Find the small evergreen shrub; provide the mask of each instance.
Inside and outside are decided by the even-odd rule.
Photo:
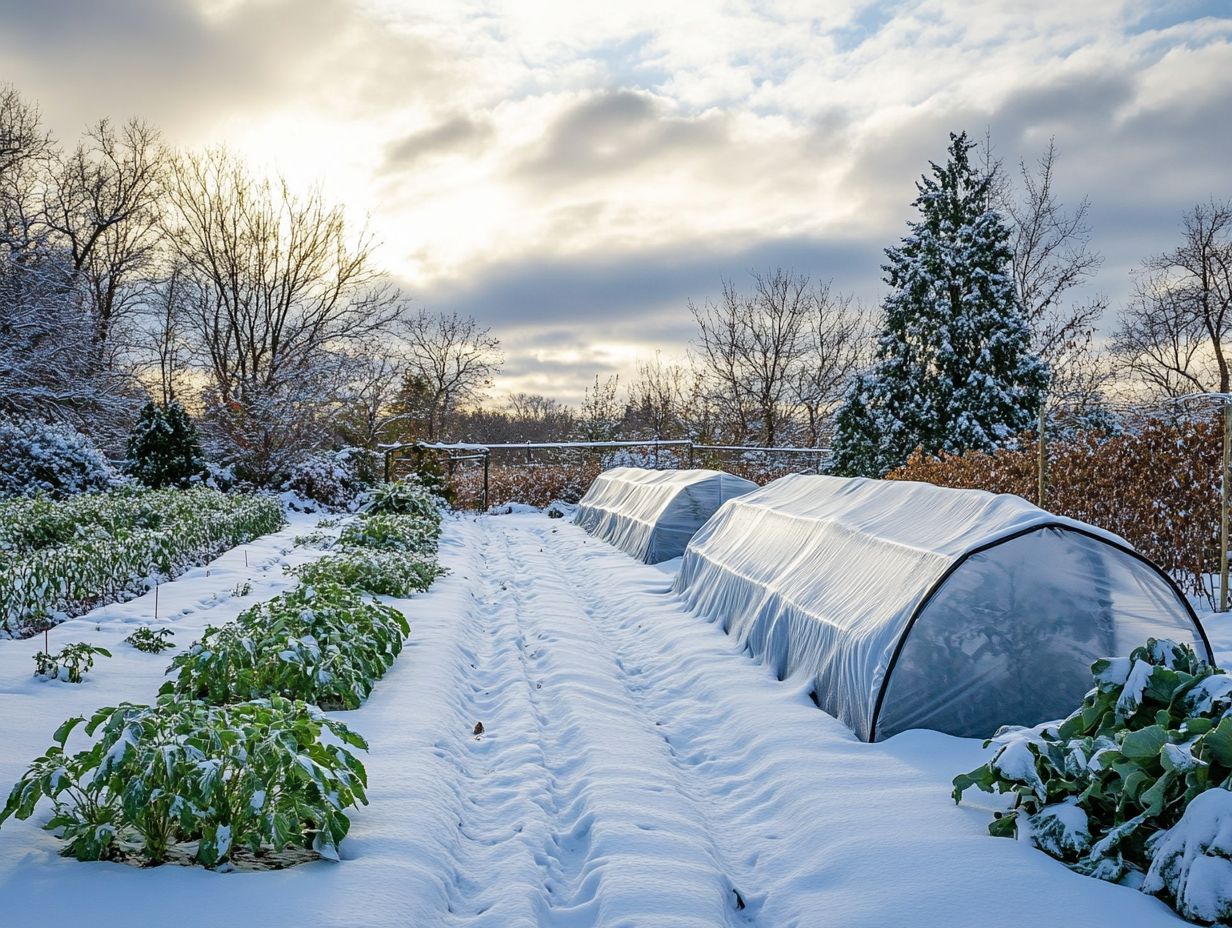
[[[43,495],[61,499],[82,492],[107,490],[116,484],[120,476],[90,440],[68,426],[28,420],[0,421],[0,498]]]
[[[1232,918],[1232,846],[1218,835],[1232,835],[1232,701],[1232,677],[1198,657],[1189,646],[1153,638],[1126,658],[1099,660],[1092,667],[1094,686],[1077,710],[1063,721],[1030,728],[1006,727],[985,744],[997,748],[990,762],[953,780],[956,803],[970,787],[1014,797],[1012,807],[989,824],[991,835],[1016,836],[1023,830],[1038,847],[1078,872],[1105,880],[1139,882],[1142,890],[1170,900],[1187,919],[1224,923]]]
[[[128,440],[126,468],[128,473],[149,487],[158,488],[169,486],[184,487],[202,474],[205,464],[196,428],[188,414],[178,402],[173,401],[165,407],[150,401],[145,404]]]
[[[152,706],[127,703],[68,719],[54,734],[54,742],[13,787],[0,818],[29,819],[42,798],[50,799],[54,813],[45,828],[60,831],[66,854],[84,860],[139,858],[152,865],[165,861],[172,846],[197,841],[196,859],[208,868],[226,864],[239,850],[262,856],[293,848],[310,848],[322,856],[338,859],[338,846],[350,828],[345,810],[366,801],[366,771],[352,750],[368,748],[363,739],[341,723],[325,718],[315,707],[280,697],[217,707],[177,696],[163,696]],[[85,750],[70,755],[64,748],[71,732],[84,722],[85,733],[98,739]]]

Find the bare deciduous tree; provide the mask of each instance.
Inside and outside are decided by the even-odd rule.
[[[1105,401],[1104,392],[1111,379],[1111,366],[1094,350],[1095,327],[1107,306],[1105,297],[1086,294],[1085,288],[1103,264],[1102,256],[1090,247],[1089,201],[1085,197],[1070,209],[1061,202],[1056,191],[1056,167],[1059,156],[1053,139],[1036,163],[1018,162],[1016,184],[991,154],[989,140],[985,140],[985,168],[993,178],[991,207],[1000,210],[1008,219],[1012,234],[1012,273],[1017,296],[1032,333],[1032,350],[1049,365],[1048,403],[1051,410],[1063,418],[1083,418],[1099,410]]]
[[[586,389],[577,420],[577,426],[581,440],[600,442],[616,440],[620,433],[624,409],[618,398],[619,376],[613,375],[601,380],[600,376],[596,374],[592,385]]]
[[[804,416],[804,441],[810,447],[821,447],[825,429],[840,405],[850,382],[869,362],[872,352],[872,330],[867,315],[855,308],[853,299],[849,295],[832,294],[829,283],[817,287],[813,295],[813,307],[806,333],[806,349],[801,355],[794,375],[793,392],[795,401]]]
[[[1229,392],[1231,348],[1228,341],[1232,326],[1232,203],[1211,202],[1193,207],[1184,217],[1182,243],[1171,251],[1145,261],[1137,277],[1135,290],[1113,341],[1126,371],[1154,392],[1173,396],[1191,392]]]
[[[128,380],[99,365],[90,321],[75,299],[76,270],[62,239],[48,223],[44,199],[54,180],[55,144],[42,127],[38,110],[10,87],[0,85],[0,409],[9,414],[71,421],[78,428],[88,425],[99,435],[131,405]]]
[[[732,438],[741,442],[753,438],[771,447],[778,442],[799,406],[807,402],[813,418],[813,435],[820,433],[820,416],[831,403],[831,390],[844,386],[862,355],[858,345],[864,330],[850,311],[849,301],[832,294],[828,285],[814,286],[808,277],[778,268],[771,273],[753,274],[753,292],[744,295],[730,282],[725,282],[719,301],[689,306],[698,324],[697,350],[712,396]]]
[[[91,317],[99,352],[103,353],[115,326],[140,303],[153,264],[164,164],[156,130],[134,120],[117,132],[105,119],[88,129],[85,139],[68,158],[57,158],[53,180],[46,190],[43,206],[46,222],[68,253],[82,309]]]
[[[202,156],[176,157],[169,173],[166,217],[162,228],[174,259],[183,267],[185,323],[197,360],[209,377],[213,426],[226,454],[242,460],[250,478],[265,483],[305,447],[320,444],[324,422],[345,386],[351,349],[388,327],[403,311],[402,300],[373,265],[370,237],[350,235],[341,207],[327,203],[318,189],[297,197],[285,183],[255,179],[229,152],[217,149]]]
[[[660,352],[656,352],[653,360],[637,363],[637,378],[629,388],[628,399],[631,416],[638,427],[657,439],[670,439],[682,434],[682,415],[690,380],[690,371],[683,364],[664,361]]]
[[[478,401],[490,387],[503,362],[499,339],[472,317],[452,313],[442,314],[422,309],[402,321],[398,331],[406,345],[407,375],[423,383],[426,391],[425,438],[435,440],[441,436],[449,418],[463,404]]]

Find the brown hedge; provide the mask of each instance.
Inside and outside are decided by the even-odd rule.
[[[1187,593],[1211,599],[1211,576],[1218,573],[1220,468],[1222,457],[1222,430],[1215,422],[1170,422],[1150,419],[1132,432],[1117,436],[1087,433],[1071,441],[1048,444],[1048,478],[1044,507],[1058,514],[1081,520],[1118,534],[1175,576]],[[931,457],[916,452],[906,465],[888,475],[890,479],[917,480],[939,485],[1016,494],[1036,502],[1038,493],[1038,446],[1031,440],[1018,450]]]

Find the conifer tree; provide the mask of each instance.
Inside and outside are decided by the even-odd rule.
[[[150,400],[143,408],[129,438],[127,446],[127,472],[149,487],[184,486],[204,468],[204,460],[195,426],[181,404],[173,400],[165,408]]]
[[[1010,233],[1001,216],[990,207],[992,178],[974,169],[968,154],[975,145],[964,134],[952,136],[946,165],[937,165],[917,183],[919,216],[898,246],[886,249],[885,281],[893,289],[883,306],[885,318],[873,370],[853,382],[837,418],[834,445],[834,472],[850,475],[882,476],[904,462],[917,447],[928,453],[988,450],[1031,427],[1047,380],[1047,367],[1031,350],[1030,330],[1017,300],[1010,272]]]

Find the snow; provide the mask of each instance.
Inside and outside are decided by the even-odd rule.
[[[1232,793],[1225,789],[1212,789],[1193,798],[1177,825],[1153,838],[1153,863],[1143,882],[1143,891],[1155,893],[1165,892],[1175,897],[1178,911],[1190,918],[1208,921],[1226,921],[1232,914],[1232,836]]]
[[[980,794],[957,806],[950,800],[951,777],[988,759],[979,742],[917,730],[869,745],[815,706],[798,681],[781,682],[716,625],[697,619],[671,591],[671,570],[643,565],[574,526],[539,513],[448,519],[440,548],[448,573],[427,594],[396,603],[412,620],[407,648],[361,709],[334,714],[369,739],[370,805],[354,811],[341,862],[320,861],[280,871],[219,873],[170,865],[148,870],[108,863],[84,864],[58,857],[59,841],[39,828],[48,811],[0,827],[0,923],[26,926],[81,905],[98,928],[210,928],[227,923],[275,928],[383,926],[804,926],[960,928],[990,925],[1174,926],[1180,923],[1162,902],[1132,890],[1083,877],[1025,843],[988,837],[986,825],[999,799]],[[53,630],[53,643],[82,639],[114,649],[78,687],[30,678],[36,641],[0,641],[0,785],[14,782],[63,718],[123,699],[151,700],[171,654],[146,655],[119,642],[153,607],[150,595],[73,620]],[[264,538],[235,551],[162,587],[160,602],[182,648],[202,629],[291,584],[280,566],[320,556],[314,548],[287,549],[315,520],[294,515],[291,528]],[[251,597],[226,598],[245,579],[254,585]]]

